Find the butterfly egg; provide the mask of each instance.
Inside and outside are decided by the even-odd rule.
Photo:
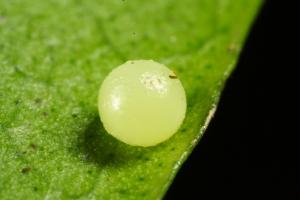
[[[151,60],[135,60],[133,61],[128,61],[113,70],[104,80],[100,88],[98,99],[98,107],[101,120],[107,132],[121,141],[130,145],[147,147],[156,145],[170,138],[179,128],[185,116],[186,108],[186,97],[184,89],[180,81],[174,73],[164,65]]]

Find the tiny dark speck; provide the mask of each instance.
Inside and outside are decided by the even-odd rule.
[[[48,113],[46,112],[41,113],[43,114],[43,116],[47,117],[48,115]]]
[[[21,72],[21,71],[18,66],[14,66],[14,69],[16,73]]]
[[[147,157],[144,158],[145,161],[149,161],[150,159]]]
[[[31,142],[30,147],[34,150],[38,149],[37,148],[37,145],[36,145],[32,143]]]
[[[198,79],[202,79],[202,76],[201,75],[197,75],[196,78]]]
[[[177,79],[177,76],[175,75],[169,75],[169,78],[173,79]]]
[[[33,101],[37,104],[38,104],[42,102],[42,99],[41,98],[37,98]]]
[[[144,191],[142,194],[141,192],[141,196],[143,196],[143,197],[147,195]]]
[[[38,191],[38,188],[36,187],[33,188],[34,191]]]
[[[114,154],[113,153],[109,153],[110,158],[111,157],[114,157]]]
[[[127,190],[123,189],[122,189],[118,192],[121,194],[126,194],[127,192]]]
[[[24,168],[20,171],[24,174],[25,174],[31,171],[31,168],[30,167],[26,167]]]
[[[78,115],[73,113],[72,116],[72,117],[76,118],[77,116]]]
[[[20,102],[20,100],[15,100],[15,105],[18,105]]]

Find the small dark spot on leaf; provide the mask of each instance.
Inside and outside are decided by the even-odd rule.
[[[150,84],[153,88],[154,86],[153,80],[150,80]]]
[[[75,118],[77,117],[77,114],[73,113],[72,112],[72,117]]]
[[[175,149],[175,147],[173,147],[172,146],[171,151],[174,151]]]
[[[14,66],[15,73],[16,72],[20,72],[21,71],[18,66]]]
[[[15,100],[14,104],[15,102],[15,105],[17,105],[22,101],[18,100]]]
[[[161,162],[157,165],[160,167],[164,166],[163,165],[163,163]]]
[[[38,188],[37,187],[33,187],[34,192],[35,191],[38,191]]]
[[[24,174],[25,174],[31,171],[31,168],[29,167],[24,167],[26,168],[22,168],[21,172]]]
[[[92,171],[90,170],[87,171],[88,174],[92,174]]]
[[[132,64],[134,64],[134,61],[129,62]]]
[[[46,117],[48,116],[48,112],[43,112],[42,115]]]
[[[143,177],[139,177],[138,180],[140,181],[144,181],[146,179]]]
[[[42,100],[41,98],[37,98],[33,101],[37,104],[39,104],[43,101]]]
[[[202,79],[202,76],[201,75],[197,75],[196,78],[198,79]]]
[[[36,150],[37,149],[37,145],[33,143],[31,143],[30,146],[33,150]]]
[[[116,156],[112,153],[110,153],[109,152],[108,157],[113,158]]]
[[[124,195],[125,193],[126,195],[127,191],[128,190],[123,189],[119,190],[119,193]]]
[[[141,193],[141,196],[145,197],[147,194],[148,193],[145,192]]]

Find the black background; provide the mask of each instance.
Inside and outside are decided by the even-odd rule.
[[[211,199],[216,195],[222,195],[223,199],[231,198],[241,193],[240,199],[252,195],[258,197],[265,196],[271,198],[282,197],[279,199],[300,199],[300,182],[298,161],[300,157],[300,140],[295,136],[300,133],[298,129],[293,128],[299,118],[299,114],[296,110],[296,97],[300,90],[298,86],[300,78],[299,74],[291,71],[299,67],[300,47],[296,42],[295,31],[300,25],[300,16],[291,10],[297,5],[292,5],[287,1],[266,1],[261,10],[251,30],[241,55],[236,69],[226,84],[218,109],[205,134],[197,146],[179,172],[164,199],[205,199]]]

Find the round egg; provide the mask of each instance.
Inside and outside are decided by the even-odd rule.
[[[104,80],[100,88],[98,99],[98,107],[101,120],[107,132],[119,140],[130,145],[147,147],[156,145],[170,138],[180,127],[185,117],[186,109],[186,97],[184,89],[176,74],[164,65],[152,60],[131,60],[115,68]]]

